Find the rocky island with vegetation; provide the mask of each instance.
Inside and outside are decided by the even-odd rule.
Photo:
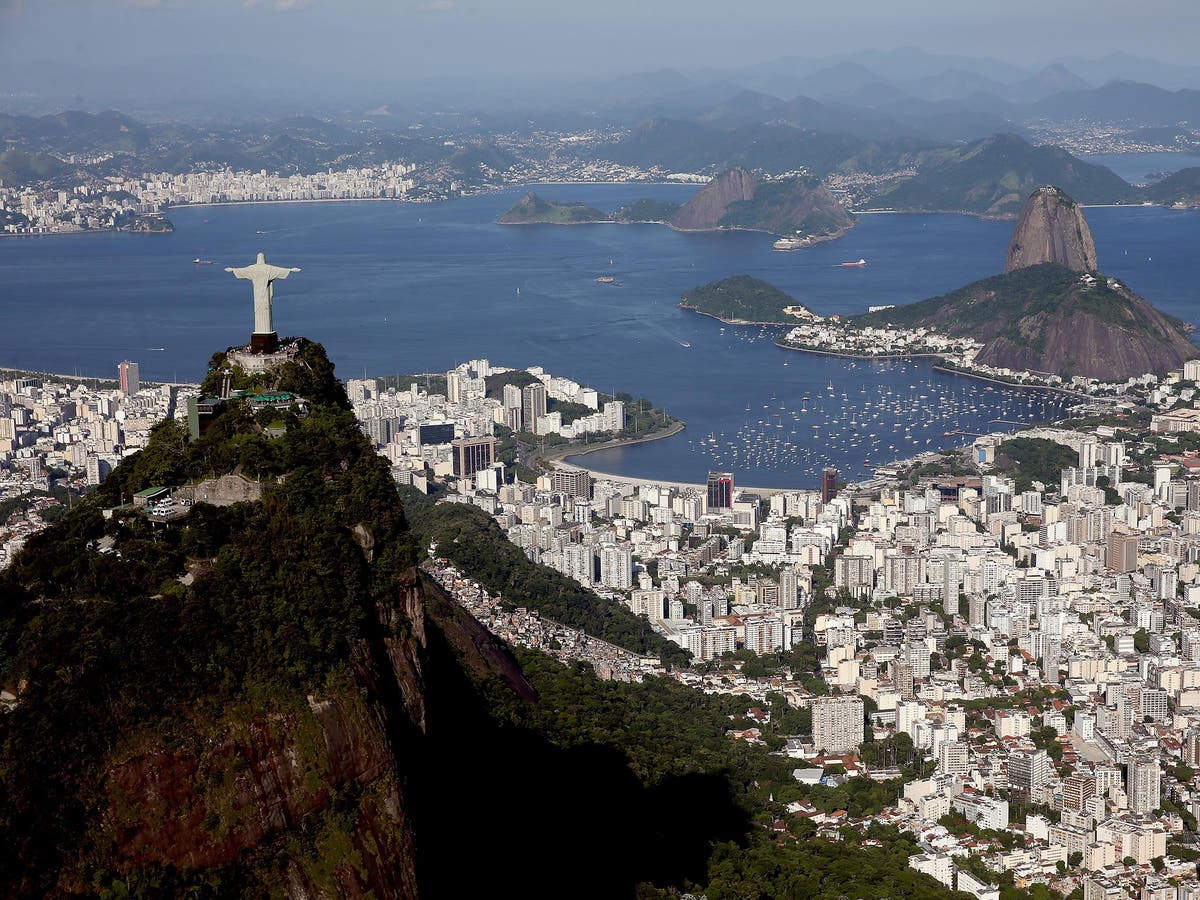
[[[498,224],[507,225],[542,224],[594,224],[607,223],[630,224],[667,224],[679,208],[679,204],[643,199],[622,207],[612,213],[607,213],[585,203],[565,203],[543,199],[531,189],[512,207],[497,220]]]
[[[499,224],[664,224],[681,231],[750,230],[791,237],[804,236],[812,244],[837,238],[855,224],[855,219],[816,178],[797,176],[765,180],[742,168],[734,168],[716,176],[684,205],[642,198],[609,214],[584,203],[564,203],[544,199],[531,190],[497,220]]]
[[[1098,272],[1093,238],[1081,208],[1059,188],[1045,186],[1033,192],[1022,208],[1006,256],[1006,271],[930,300],[855,317],[849,324],[860,327],[926,329],[950,336],[973,338],[983,344],[973,361],[994,368],[1118,382],[1148,373],[1160,374],[1179,368],[1185,360],[1200,356],[1200,350],[1190,341],[1185,324],[1162,313],[1118,280]]]
[[[818,318],[786,293],[765,281],[746,275],[738,275],[705,284],[685,293],[679,304],[680,308],[711,316],[728,324],[739,325],[794,324],[799,320],[814,320]]]
[[[1179,369],[1185,361],[1200,356],[1200,349],[1189,340],[1190,326],[1159,311],[1117,279],[1102,274],[1097,268],[1094,242],[1079,204],[1055,186],[1036,189],[1023,205],[1006,254],[1006,271],[935,298],[908,305],[892,306],[853,317],[807,323],[792,329],[779,343],[794,349],[859,356],[936,356],[955,371],[1001,380],[1060,387],[1072,382],[1109,384],[1150,373],[1161,374]]]

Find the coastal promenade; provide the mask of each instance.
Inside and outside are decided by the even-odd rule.
[[[707,485],[703,483],[678,482],[613,474],[562,460],[551,461],[552,468],[568,471],[585,471],[595,479],[636,486],[651,486],[698,490],[702,492],[707,491]],[[738,484],[736,490],[749,492],[764,496],[768,496],[800,490],[812,490],[801,486],[787,487],[757,487]]]

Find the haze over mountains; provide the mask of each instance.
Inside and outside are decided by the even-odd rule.
[[[738,67],[653,68],[607,79],[572,76],[524,81],[518,75],[484,81],[447,76],[398,81],[326,71],[321,59],[295,58],[264,65],[261,59],[234,52],[197,53],[141,59],[111,58],[89,65],[78,62],[31,63],[9,59],[0,63],[5,108],[36,113],[75,107],[96,112],[111,106],[146,114],[230,118],[249,112],[252,104],[273,104],[272,114],[389,107],[394,114],[415,114],[424,109],[457,105],[460,111],[491,118],[548,109],[561,116],[574,109],[600,121],[629,120],[652,114],[709,119],[728,107],[730,116],[767,121],[804,114],[813,128],[879,135],[917,132],[950,140],[965,128],[973,138],[1034,116],[1066,114],[1129,118],[1135,124],[1167,124],[1195,118],[1200,80],[1200,66],[1176,65],[1124,54],[1053,59],[1037,66],[1018,66],[995,59],[931,53],[913,47],[825,57],[790,56]],[[242,77],[246,71],[256,72],[251,84]]]

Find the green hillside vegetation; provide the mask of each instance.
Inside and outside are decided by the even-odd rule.
[[[680,304],[682,308],[704,313],[731,323],[741,322],[758,323],[796,323],[798,318],[784,314],[784,307],[800,305],[796,299],[768,283],[748,275],[739,275],[705,284],[684,294]]]
[[[681,890],[722,900],[781,897],[934,900],[962,897],[907,866],[907,858],[921,851],[912,835],[891,826],[873,824],[863,832],[844,827],[837,842],[815,837],[816,829],[807,819],[787,817],[783,805],[800,798],[827,812],[845,808],[853,817],[874,814],[896,799],[897,783],[855,778],[840,787],[801,786],[790,776],[796,762],[724,736],[726,730],[744,723],[745,700],[721,695],[705,695],[665,679],[648,679],[638,685],[598,680],[587,666],[564,667],[535,651],[516,650],[522,669],[539,695],[539,702],[515,710],[516,722],[534,730],[567,753],[600,746],[617,750],[637,779],[660,800],[674,808],[674,833],[654,849],[681,864],[689,875],[672,883],[655,873],[637,889],[638,898],[676,898]],[[1001,888],[1004,900],[1059,897],[1053,892],[1030,894],[1006,884]],[[795,713],[778,694],[769,703],[774,713]],[[712,842],[701,854],[695,851],[694,838],[707,834]],[[905,735],[894,742],[911,753],[912,745]],[[784,822],[782,833],[767,831],[776,819]],[[867,743],[865,756],[883,755],[874,752],[877,745]],[[637,854],[636,842],[625,844]]]
[[[780,123],[745,125],[729,129],[669,118],[653,117],[641,121],[625,136],[602,152],[604,157],[619,163],[648,168],[659,166],[672,171],[719,171],[739,166],[752,170],[775,173],[795,171],[798,160],[803,160],[807,170],[818,177],[837,172],[859,171],[881,173],[916,164],[927,154],[944,146],[928,140],[904,137],[873,140],[833,131],[817,131]]]
[[[1124,327],[1131,323],[1129,302],[1119,291],[1110,287],[1101,275],[1091,287],[1080,286],[1079,273],[1054,263],[1045,263],[987,278],[936,298],[853,317],[850,321],[865,326],[896,325],[906,327],[934,326],[954,335],[981,335],[987,338],[1001,336],[1038,350],[1044,349],[1045,334],[1022,328],[1022,320],[1042,314],[1061,314],[1073,307],[1085,308],[1088,314],[1111,326]]]
[[[621,207],[612,214],[612,219],[617,222],[624,223],[649,223],[664,224],[669,223],[682,204],[668,201],[661,201],[646,199],[641,199]]]
[[[890,783],[801,788],[790,776],[794,761],[725,736],[744,722],[746,698],[710,696],[664,677],[631,684],[600,680],[585,663],[566,666],[530,650],[511,654],[415,569],[419,545],[429,541],[505,598],[670,659],[646,622],[527,559],[479,509],[398,493],[387,465],[361,433],[320,346],[305,342],[301,362],[271,383],[311,390],[310,415],[283,417],[283,435],[270,439],[238,403],[227,404],[198,441],[169,420],[95,492],[29,543],[0,578],[0,683],[19,692],[16,707],[0,715],[0,891],[4,896],[281,897],[301,887],[312,896],[479,896],[500,888],[526,896],[559,896],[567,883],[576,896],[664,898],[702,892],[709,897],[950,898],[952,894],[904,864],[917,844],[894,828],[846,829],[838,842],[815,839],[808,821],[788,818],[779,834],[769,828],[793,798],[868,814],[894,795]],[[131,492],[237,466],[252,476],[281,476],[263,501],[223,507],[200,504],[171,526],[155,524],[127,507],[102,516]],[[486,794],[488,838],[472,846],[472,865],[455,865],[466,813]],[[801,727],[805,717],[771,696],[780,727]],[[244,845],[237,843],[262,822],[271,826]]]
[[[411,489],[403,489],[402,493],[411,526],[423,549],[435,541],[438,545],[437,553],[480,582],[493,594],[499,594],[510,607],[524,606],[560,623],[582,629],[590,634],[635,652],[661,656],[668,663],[685,664],[690,656],[677,645],[655,634],[644,617],[634,616],[625,606],[606,600],[553,569],[531,562],[521,549],[510,541],[492,518],[481,510],[468,504],[433,504],[431,500]]]
[[[1017,325],[1021,318],[1041,312],[1055,311],[1076,294],[1080,274],[1056,263],[1045,263],[986,278],[935,298],[853,317],[849,320],[857,325],[879,327],[890,324],[903,327],[935,326],[951,334],[969,336],[1002,334],[1037,346],[1044,336],[1039,334],[1022,335]],[[1095,315],[1112,324],[1121,324],[1127,304],[1102,279],[1087,291],[1088,308]]]
[[[579,224],[611,221],[611,216],[584,203],[561,203],[542,199],[534,192],[530,190],[522,199],[499,218],[499,224]]]
[[[69,169],[68,165],[55,157],[42,153],[27,153],[19,150],[11,149],[0,153],[0,181],[6,186],[19,186],[56,177],[64,173]]]
[[[1034,147],[1018,136],[1000,134],[933,155],[914,176],[874,198],[874,205],[902,210],[968,212],[989,215],[1015,215],[1031,192],[1043,185],[1054,184],[1083,204],[1129,202],[1139,199],[1139,192],[1106,167],[1083,162],[1060,148],[1050,146]]]
[[[984,343],[975,361],[995,367],[1055,374],[1067,378],[1079,375],[1113,382],[1150,372],[1168,372],[1197,355],[1196,347],[1188,338],[1181,322],[1160,312],[1119,282],[1094,272],[1090,284],[1078,273],[1056,263],[1043,263],[984,279],[940,297],[852,318],[850,323],[860,326],[928,327],[951,335],[971,337]]]
[[[751,200],[731,203],[720,222],[720,226],[763,230],[779,234],[793,234],[799,232],[806,235],[819,236],[839,233],[853,224],[854,218],[822,189],[818,178],[794,177],[759,184]]]
[[[240,407],[230,407],[200,441],[188,443],[181,427],[169,419],[154,429],[148,447],[119,465],[109,480],[55,525],[33,537],[0,579],[0,684],[22,685],[18,707],[0,718],[0,835],[9,851],[0,855],[0,884],[9,896],[50,893],[62,865],[77,884],[89,884],[97,865],[111,850],[94,810],[105,802],[103,784],[109,754],[139,735],[188,747],[204,742],[207,729],[220,729],[225,705],[249,702],[262,713],[306,708],[305,696],[351,674],[346,664],[376,602],[390,605],[396,581],[416,560],[386,462],[372,452],[349,411],[318,404],[307,419],[288,418],[285,436],[268,441]],[[100,510],[141,489],[239,465],[252,474],[290,473],[267,502],[222,508],[199,504],[179,527],[159,528],[130,511],[105,519]],[[375,542],[375,563],[369,564],[350,532],[357,522],[369,528]],[[116,540],[117,553],[98,554],[94,542],[105,536]],[[205,574],[189,585],[178,580],[191,566]]]
[[[1034,438],[1013,438],[1003,442],[997,447],[995,457],[995,468],[1013,476],[1018,491],[1032,490],[1032,481],[1038,481],[1050,488],[1059,484],[1061,470],[1078,465],[1078,453],[1067,446],[1050,440]]]
[[[584,224],[614,222],[625,224],[640,223],[668,223],[681,204],[647,199],[641,199],[621,207],[610,214],[584,203],[565,203],[541,198],[534,191],[530,191],[496,221],[500,224]]]
[[[1160,181],[1152,184],[1143,189],[1147,198],[1156,202],[1169,205],[1179,202],[1190,205],[1200,204],[1200,167],[1190,167],[1175,172]]]

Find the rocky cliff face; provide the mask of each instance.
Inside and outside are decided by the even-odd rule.
[[[297,392],[314,400],[307,417],[287,421],[282,436],[267,436],[246,409],[226,403],[204,435],[193,441],[174,423],[163,423],[140,453],[121,462],[104,485],[54,526],[35,536],[0,577],[0,684],[16,686],[17,700],[0,717],[0,895],[19,898],[81,894],[403,898],[438,894],[447,874],[438,866],[451,841],[442,802],[446,781],[462,774],[446,750],[486,730],[490,705],[519,705],[535,696],[507,649],[417,568],[417,553],[390,472],[358,430],[322,347],[307,344]],[[277,482],[260,500],[221,506],[200,502],[169,529],[156,529],[137,511],[100,512],[146,484],[183,484],[202,475],[212,460]],[[106,536],[115,550],[101,555],[96,544]]]
[[[1152,372],[1159,374],[1179,369],[1183,362],[1196,357],[1200,352],[1169,320],[1139,297],[1130,293],[1127,307],[1120,322],[1112,322],[1089,311],[1086,298],[1065,305],[1059,310],[1034,313],[1019,319],[1017,335],[1001,334],[989,340],[977,356],[977,361],[992,366],[1065,375],[1076,375],[1108,381],[1120,381]]]
[[[1179,368],[1184,361],[1200,356],[1200,349],[1189,340],[1184,324],[1160,312],[1116,279],[1074,271],[1056,263],[1041,263],[978,281],[941,297],[856,318],[863,325],[893,324],[905,327],[926,327],[948,334],[972,337],[984,344],[975,360],[991,366],[1066,376],[1084,376],[1110,382],[1150,373],[1161,374]]]
[[[105,767],[105,808],[99,827],[115,871],[132,871],[155,865],[187,870],[220,868],[256,855],[299,827],[320,832],[311,854],[289,853],[276,874],[286,896],[300,898],[323,896],[416,897],[430,876],[417,870],[416,824],[404,780],[412,775],[426,731],[427,686],[423,672],[429,663],[431,630],[453,651],[457,662],[477,675],[497,677],[522,699],[535,697],[512,658],[483,627],[413,568],[402,576],[394,605],[377,609],[380,640],[363,639],[353,651],[353,676],[289,709],[265,709],[248,702],[207,726],[208,740],[184,747],[169,746],[155,739],[133,741],[137,750],[114,753]],[[358,797],[334,823],[325,820],[336,797]]]
[[[1078,204],[1057,187],[1042,187],[1031,194],[1022,207],[1007,251],[1005,272],[1042,263],[1056,263],[1077,271],[1094,271],[1098,269],[1095,246],[1089,227]]]
[[[713,179],[675,214],[670,224],[680,230],[709,230],[717,228],[732,203],[752,200],[759,183],[753,174],[741,168],[736,168],[725,172]]]

